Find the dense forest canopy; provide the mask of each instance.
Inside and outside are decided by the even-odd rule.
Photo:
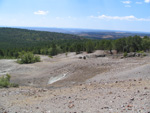
[[[143,39],[139,36],[131,36],[118,39],[114,40],[101,40],[85,39],[81,37],[74,35],[58,33],[47,32],[41,31],[37,31],[21,29],[11,28],[0,28],[0,58],[16,58],[19,56],[19,52],[25,51],[26,52],[34,52],[32,53],[37,54],[51,55],[51,56],[59,54],[57,53],[73,52],[80,53],[80,51],[86,51],[89,53],[93,52],[95,50],[108,50],[111,52],[114,48],[118,52],[134,52],[143,50],[144,51],[149,51],[150,47],[150,38],[146,36]]]
[[[65,34],[59,33],[55,33],[40,31],[27,30],[23,29],[7,28],[0,28],[0,41],[1,43],[0,48],[6,48],[6,47],[10,48],[9,46],[10,46],[12,46],[11,49],[12,47],[14,48],[19,46],[20,47],[31,46],[32,44],[36,44],[40,42],[41,44],[41,42],[45,42],[49,41],[50,42],[54,40],[77,40],[81,39],[81,37],[74,35]],[[9,45],[8,47],[8,45],[6,46],[5,44],[10,44]]]
[[[23,29],[9,28],[0,28],[0,56],[11,57],[11,56],[18,57],[18,52],[25,51],[32,51],[32,52],[40,54],[40,53],[44,53],[45,49],[47,48],[47,49],[54,45],[54,44],[61,45],[66,45],[65,43],[77,42],[81,40],[83,40],[83,38],[75,35],[65,34],[59,33],[55,33],[40,31],[27,30]]]

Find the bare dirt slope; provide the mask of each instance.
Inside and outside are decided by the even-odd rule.
[[[86,81],[85,80],[90,78],[107,70],[107,68],[104,64],[104,66],[100,65],[103,64],[110,61],[109,60],[108,58],[95,59],[97,58],[90,58],[87,60],[79,59],[80,56],[84,56],[85,53],[78,55],[74,54],[76,53],[71,53],[66,56],[65,54],[58,55],[53,58],[49,58],[48,56],[41,56],[42,62],[31,64],[23,64],[21,65],[16,63],[15,60],[0,60],[0,75],[2,75],[8,73],[12,75],[12,81],[21,85],[28,85],[32,86],[43,87],[47,86],[48,82],[50,78],[65,74],[66,74],[66,78],[64,83],[63,81],[63,87],[65,83],[66,84],[70,84],[80,82]],[[62,84],[62,81],[59,81],[59,84]]]
[[[49,58],[46,56],[41,56],[42,62],[37,63],[33,64],[23,65],[18,64],[13,60],[0,60],[0,75],[6,73],[10,73],[12,76],[12,81],[21,84],[20,88],[0,89],[0,112],[16,113],[105,113],[112,113],[116,112],[131,113],[146,113],[150,111],[150,69],[149,71],[150,63],[150,57],[138,58],[130,58],[122,59],[110,57],[95,58],[93,54],[103,54],[103,51],[98,51],[92,54],[89,54],[87,60],[79,59],[79,56],[83,56],[87,55],[86,53],[75,55],[75,53],[69,53],[67,57],[64,53],[53,58]],[[53,80],[59,76],[66,74],[66,76],[60,80],[52,84],[48,85],[49,79]]]

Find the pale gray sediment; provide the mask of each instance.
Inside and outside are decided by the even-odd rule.
[[[59,113],[105,113],[112,113],[116,112],[129,113],[146,113],[150,112],[150,68],[150,57],[139,58],[137,57],[121,59],[119,58],[114,58],[113,56],[100,58],[95,58],[79,59],[79,56],[84,56],[88,55],[84,53],[79,55],[75,55],[74,53],[68,53],[67,57],[63,54],[56,56],[52,59],[46,56],[42,56],[42,62],[33,64],[25,65],[19,65],[14,62],[7,62],[7,65],[16,66],[18,70],[13,70],[9,71],[12,75],[12,81],[17,82],[21,84],[27,86],[21,86],[20,88],[0,89],[0,106],[0,111],[4,112],[13,113],[17,112],[20,113]],[[5,64],[5,59],[3,63],[1,59],[0,64]],[[36,88],[31,86],[33,86],[37,86],[42,88]],[[49,89],[45,89],[46,86]],[[29,84],[33,84],[30,86]]]
[[[61,74],[54,77],[51,77],[48,82],[48,84],[52,84],[56,82],[65,78],[67,74],[66,72],[65,74]]]

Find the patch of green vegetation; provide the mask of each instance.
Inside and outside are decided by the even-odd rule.
[[[0,88],[4,88],[15,87],[19,87],[19,85],[14,83],[10,83],[10,78],[12,77],[8,74],[5,75],[7,76],[4,76],[0,77]]]
[[[49,55],[50,58],[53,58],[53,56]]]
[[[68,52],[65,53],[66,57],[68,56]]]
[[[125,51],[123,56],[126,57],[127,57],[128,53],[126,52]]]
[[[148,55],[143,51],[139,51],[136,53],[140,53],[142,57],[143,56],[144,57]]]
[[[40,56],[35,56],[33,53],[29,52],[20,52],[19,54],[19,58],[21,58],[16,61],[20,64],[28,64],[38,62],[40,62]]]
[[[144,51],[140,51],[136,52],[139,53],[144,54]]]

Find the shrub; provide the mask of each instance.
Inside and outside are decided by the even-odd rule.
[[[140,51],[136,52],[139,53],[144,54],[144,51]]]
[[[66,57],[68,56],[68,52],[65,53]]]
[[[141,56],[147,56],[145,52],[144,54],[144,51],[139,51],[137,52],[141,54]]]
[[[53,56],[49,55],[50,58],[53,58]]]
[[[11,83],[10,86],[11,87],[19,87],[19,85],[15,83]]]
[[[10,83],[10,78],[12,77],[8,74],[5,75],[7,76],[4,76],[0,77],[0,88],[6,87],[4,88],[13,87],[19,87],[19,85],[18,84]]]
[[[94,50],[94,44],[90,39],[86,44],[86,52],[88,53],[92,53]]]
[[[34,59],[35,62],[40,62],[41,60],[40,61],[40,56],[35,56]]]
[[[30,52],[25,52],[27,53],[23,52],[18,54],[20,55],[19,56],[20,60],[19,58],[17,62],[21,64],[27,64],[31,63],[40,62],[40,57],[38,56],[34,56],[34,54]]]
[[[128,53],[126,52],[124,52],[124,57],[127,57]]]

